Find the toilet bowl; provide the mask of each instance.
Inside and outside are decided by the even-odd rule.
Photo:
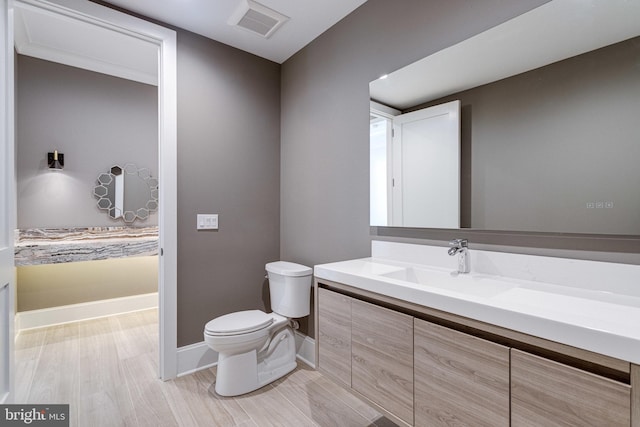
[[[250,310],[235,312],[221,316],[212,320],[205,325],[204,334],[205,343],[218,353],[217,373],[215,387],[216,393],[222,396],[235,396],[251,392],[272,382],[292,371],[296,366],[296,353],[292,319],[309,315],[312,269],[303,265],[281,261],[266,264],[273,313],[266,313],[260,310]]]

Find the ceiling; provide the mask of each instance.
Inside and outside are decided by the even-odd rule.
[[[260,0],[260,4],[252,0],[109,0],[111,4],[190,31],[278,63],[282,63],[367,0],[325,0],[313,3],[309,0]],[[94,25],[83,20],[50,10],[35,3],[16,1],[14,5],[14,35],[16,51],[20,54],[148,84],[157,85],[158,48],[153,43],[134,37],[127,36],[106,26]],[[241,17],[249,8],[254,12],[264,13],[279,12],[282,23],[266,37],[229,23],[231,17]],[[249,21],[254,27],[255,21]]]
[[[367,0],[324,0],[320,1],[304,0],[257,0],[261,4],[289,18],[283,25],[268,38],[263,37],[244,29],[228,24],[229,20],[239,8],[246,4],[247,0],[108,0],[108,3],[190,31],[281,64],[317,37],[365,2]]]
[[[16,51],[20,54],[139,82],[157,86],[158,50],[156,45],[138,38],[130,37],[102,26],[93,25],[87,22],[26,4],[17,4],[14,10],[14,40]]]

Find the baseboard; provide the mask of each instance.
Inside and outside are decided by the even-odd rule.
[[[67,323],[97,318],[158,307],[158,293],[150,293],[148,294],[138,295],[84,303],[19,312],[15,315],[15,326],[16,332],[31,329]]]
[[[177,376],[180,377],[217,365],[218,353],[213,350],[203,341],[182,347],[177,350]]]
[[[181,347],[177,350],[178,377],[191,374],[200,370],[209,368],[216,365],[218,354],[210,348],[204,341]],[[295,336],[297,355],[297,359],[315,369],[315,340],[307,336],[296,331]]]
[[[301,361],[311,367],[315,369],[316,365],[315,354],[316,356],[315,345],[315,340],[295,330],[295,336],[297,355],[297,359]]]

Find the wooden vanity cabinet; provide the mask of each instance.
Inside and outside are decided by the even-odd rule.
[[[498,344],[419,319],[414,319],[415,421],[415,426],[461,426],[494,427],[509,426],[510,421],[509,408],[509,348]]]
[[[352,310],[352,388],[378,405],[410,425],[414,425],[413,394],[413,317],[399,312],[354,299],[351,306]]]
[[[504,329],[504,336],[494,327],[490,336],[503,336],[499,342],[529,342],[529,346],[565,356],[556,360],[585,360],[585,364],[575,365],[595,367],[590,372],[427,321],[377,304],[317,287],[317,305],[318,369],[372,402],[392,416],[394,422],[408,426],[550,427],[559,426],[640,427],[640,366],[573,348],[563,347],[521,334],[513,338],[513,332]],[[621,374],[619,382],[598,374],[611,374],[611,370]],[[411,307],[411,313],[418,312],[419,307]],[[625,371],[630,384],[624,381]],[[471,326],[484,326],[478,322]],[[597,366],[608,367],[600,371]],[[376,301],[368,294],[369,301]]]
[[[515,427],[524,426],[588,426],[627,427],[631,426],[631,386],[621,383],[553,361],[517,350],[511,349],[511,425]]]
[[[631,396],[631,407],[632,411],[631,418],[631,427],[640,427],[640,365],[632,364],[630,367]]]
[[[318,291],[318,369],[347,386],[351,388],[351,298],[341,294],[321,288]]]

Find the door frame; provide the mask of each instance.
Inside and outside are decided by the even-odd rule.
[[[159,240],[159,281],[158,285],[159,307],[159,379],[168,380],[177,377],[177,69],[177,60],[176,32],[160,26],[86,0],[1,0],[9,2],[9,9],[18,4],[40,8],[94,25],[102,26],[129,36],[152,42],[158,46],[159,55],[158,76],[158,99],[159,197],[158,218]],[[8,83],[12,88],[14,83],[12,78]],[[15,105],[10,105],[8,109],[13,110]]]
[[[5,212],[0,215],[0,246],[0,277],[0,292],[5,294],[5,307],[0,307],[0,336],[3,341],[0,360],[1,377],[0,392],[0,405],[12,402],[15,396],[14,347],[14,321],[15,309],[13,301],[15,301],[14,237],[14,232],[16,221],[16,197],[14,139],[14,91],[13,20],[11,8],[9,4],[11,0],[0,0],[0,123],[0,199],[4,205]],[[3,279],[10,278],[8,283]]]

